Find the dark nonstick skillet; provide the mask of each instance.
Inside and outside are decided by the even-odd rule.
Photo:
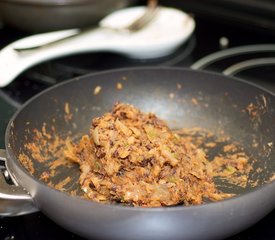
[[[94,26],[104,17],[114,11],[127,6],[133,3],[133,1],[123,0],[102,0],[100,1],[94,0],[20,0],[0,0],[0,15],[3,23],[17,28],[24,31],[33,32],[43,32],[60,30],[74,28],[81,28]]]
[[[6,151],[0,151],[6,167],[5,176],[9,175],[20,186],[8,185],[1,174],[0,215],[10,216],[40,210],[63,227],[86,238],[106,239],[221,239],[237,233],[254,224],[275,207],[275,184],[272,180],[275,172],[275,155],[273,146],[275,133],[275,96],[267,91],[243,81],[215,74],[176,68],[139,68],[110,71],[81,77],[55,86],[38,95],[26,103],[11,119],[6,132]],[[63,191],[53,189],[40,179],[41,173],[48,170],[48,165],[38,161],[41,156],[35,155],[25,145],[37,138],[36,129],[47,132],[44,137],[50,141],[55,137],[78,136],[88,132],[92,118],[110,110],[115,102],[119,101],[132,104],[144,111],[153,112],[167,121],[173,129],[199,127],[210,131],[217,135],[229,136],[231,141],[236,142],[253,160],[253,170],[249,177],[251,183],[245,188],[219,185],[220,189],[225,189],[238,195],[226,200],[195,206],[181,206],[157,208],[143,208],[95,203],[67,193],[74,188],[77,192],[78,168],[59,168],[53,181],[57,182],[69,175],[76,183],[63,185]],[[29,157],[35,167],[31,175],[18,160],[22,154]],[[35,146],[43,148],[47,154],[47,142],[39,141]],[[95,94],[94,91],[99,85],[102,89]],[[57,157],[48,153],[50,161]]]

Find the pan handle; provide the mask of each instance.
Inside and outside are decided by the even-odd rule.
[[[35,206],[32,198],[25,189],[17,184],[10,176],[5,164],[6,160],[6,151],[1,149],[0,150],[0,216],[17,216],[25,214],[32,213],[38,211],[38,210]]]

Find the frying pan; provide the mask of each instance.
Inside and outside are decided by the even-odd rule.
[[[271,93],[247,82],[212,73],[189,70],[181,68],[136,68],[108,71],[77,78],[57,85],[36,96],[25,104],[12,118],[7,128],[5,137],[6,151],[1,153],[5,163],[5,176],[9,175],[18,186],[11,186],[2,181],[0,210],[2,215],[18,215],[39,209],[50,218],[68,230],[87,238],[104,239],[218,239],[227,237],[241,231],[257,222],[275,207],[275,182],[269,181],[274,175],[275,166],[273,145],[275,133],[274,116],[275,96]],[[214,133],[228,136],[242,147],[254,161],[253,170],[248,178],[257,185],[249,184],[244,188],[231,186],[230,191],[235,192],[237,196],[221,201],[207,203],[195,206],[183,206],[148,208],[133,207],[110,204],[102,204],[86,200],[78,196],[71,196],[67,191],[75,186],[64,186],[63,192],[50,187],[39,178],[39,174],[48,169],[47,165],[36,160],[25,145],[35,138],[34,129],[48,128],[47,135],[63,138],[67,136],[78,136],[88,132],[92,118],[110,110],[115,102],[119,101],[132,104],[144,111],[151,111],[167,121],[172,129],[198,127],[209,130]],[[65,176],[71,176],[77,184],[78,172],[77,168],[60,168],[52,181],[58,181]],[[32,174],[19,162],[20,154],[26,154],[33,162],[36,171]],[[94,95],[94,88],[101,86],[101,91]],[[247,110],[249,106],[255,106],[253,113]],[[122,88],[117,89],[117,83],[121,83]],[[221,184],[219,188],[229,188]],[[52,155],[50,161],[57,157]]]
[[[114,11],[127,6],[134,2],[131,0],[100,0],[102,1],[94,0],[18,0],[0,0],[0,13],[1,19],[5,23],[21,30],[32,32],[42,32],[73,28],[80,28],[95,25],[105,16]]]

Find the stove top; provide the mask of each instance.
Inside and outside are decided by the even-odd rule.
[[[164,58],[152,60],[133,60],[116,54],[108,53],[99,53],[83,54],[59,59],[40,64],[30,69],[19,76],[15,81],[5,88],[0,89],[0,148],[4,148],[4,134],[8,121],[17,108],[28,99],[44,89],[59,82],[82,75],[93,72],[124,67],[143,66],[174,66],[192,68],[198,70],[204,70],[217,72],[227,75],[245,79],[261,86],[275,93],[275,36],[268,31],[262,31],[260,28],[252,29],[248,26],[240,25],[236,25],[227,21],[221,21],[193,12],[196,22],[196,29],[192,37],[173,54]],[[8,217],[0,219],[0,239],[16,239],[20,240],[45,239],[82,239],[77,236],[65,230],[57,225],[40,212],[32,214],[18,217]],[[275,239],[275,234],[273,228],[275,220],[275,210],[255,225],[245,231],[230,238],[232,240],[250,240],[262,238],[269,240]],[[0,30],[0,48],[17,39],[26,36],[26,34],[7,27],[2,27]],[[181,5],[177,3],[182,1],[172,1],[175,7],[181,8]]]

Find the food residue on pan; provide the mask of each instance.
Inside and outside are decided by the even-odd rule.
[[[197,106],[198,104],[198,100],[196,98],[192,98],[191,100],[192,104]]]
[[[169,96],[170,99],[174,99],[175,98],[175,94],[174,93],[170,93]]]
[[[52,155],[57,153],[60,148],[62,141],[62,139],[58,136],[54,136],[54,137],[46,131],[46,127],[44,124],[41,131],[34,129],[33,132],[34,136],[33,137],[33,141],[31,141],[25,144],[26,151],[27,150],[30,154],[30,156],[38,162],[41,163],[46,162],[50,159],[52,159]],[[27,158],[26,154],[22,154],[22,158]]]
[[[116,89],[118,90],[122,90],[123,88],[123,84],[119,82],[116,84]]]
[[[275,173],[270,177],[269,181],[271,182],[275,180]]]
[[[54,185],[54,188],[61,191],[65,189],[65,187],[69,182],[70,184],[71,178],[72,177],[68,177],[66,178],[58,183],[59,184]]]
[[[128,77],[127,76],[123,76],[121,79],[124,81],[127,81],[128,79]]]
[[[261,95],[256,97],[254,102],[252,102],[246,107],[246,111],[247,111],[250,117],[252,123],[256,129],[259,127],[262,121],[262,118],[266,112],[267,113],[269,110],[269,103],[268,105],[269,100],[263,95]]]
[[[22,164],[30,174],[34,174],[35,170],[33,166],[33,161],[26,155],[21,153],[19,156],[20,161]]]
[[[248,177],[252,169],[249,157],[242,148],[228,138],[218,138],[212,133],[198,128],[188,129],[170,130],[165,122],[152,113],[143,113],[133,106],[119,103],[115,105],[111,112],[105,114],[101,117],[93,119],[90,133],[83,136],[77,141],[69,135],[64,139],[46,131],[46,125],[42,126],[41,131],[34,130],[35,136],[33,140],[26,144],[26,148],[30,154],[28,158],[24,153],[19,156],[21,162],[31,174],[37,174],[39,178],[50,186],[73,195],[79,195],[78,189],[71,187],[77,184],[85,198],[104,203],[117,202],[129,205],[148,207],[167,206],[182,204],[187,205],[204,203],[206,201],[217,201],[233,196],[233,193],[221,191],[215,181],[218,179],[242,188],[246,187],[249,182]],[[45,164],[47,168],[43,172],[36,173],[31,159],[35,159],[40,164]],[[64,174],[64,168],[68,170],[73,169],[79,165],[79,175],[75,177]],[[62,177],[56,181],[56,176],[62,172]],[[52,133],[56,130],[51,128]]]
[[[64,106],[64,110],[65,112],[64,117],[66,122],[68,122],[72,119],[73,115],[71,112],[70,107],[70,105],[67,101]]]
[[[97,95],[101,92],[102,88],[101,86],[96,86],[93,92],[94,95]]]
[[[208,157],[209,164],[209,169],[213,178],[217,178],[225,182],[244,188],[248,185],[248,178],[249,174],[252,169],[251,162],[249,162],[249,157],[241,147],[231,142],[230,138],[217,138],[213,133],[197,128],[192,129],[181,129],[174,132],[178,134],[187,141],[192,142],[197,148],[201,148],[205,153]]]

